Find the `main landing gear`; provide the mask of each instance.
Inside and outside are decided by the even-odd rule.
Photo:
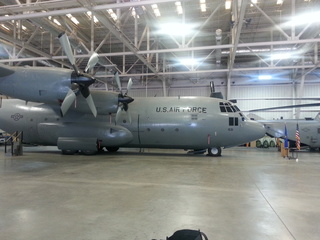
[[[213,156],[216,157],[221,156],[221,147],[211,147],[213,148],[208,148],[208,154],[209,156]]]

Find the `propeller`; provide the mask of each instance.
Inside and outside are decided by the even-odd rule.
[[[129,109],[128,104],[135,100],[129,96],[128,97],[128,92],[131,88],[133,84],[132,79],[130,78],[127,85],[127,89],[125,94],[122,93],[121,84],[118,72],[115,73],[115,78],[118,88],[120,92],[118,96],[118,109],[116,115],[116,123],[119,121],[120,115],[122,111],[125,111],[130,124],[131,122],[131,114],[129,113]]]
[[[75,63],[75,58],[72,52],[72,49],[67,35],[63,31],[58,37],[64,51],[73,67],[74,71],[71,75],[71,83],[77,87],[74,90],[70,88],[68,92],[61,105],[61,112],[62,116],[64,116],[75,100],[77,95],[80,92],[83,97],[85,98],[88,105],[95,118],[97,114],[97,110],[93,101],[89,88],[90,85],[94,83],[96,79],[91,75],[86,73],[91,69],[97,64],[98,60],[98,54],[94,52],[91,56],[88,62],[84,72],[80,72],[78,68]]]

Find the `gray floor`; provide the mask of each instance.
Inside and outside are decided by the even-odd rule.
[[[0,240],[82,239],[104,239],[136,239],[140,240],[163,239],[177,230],[186,228],[199,229],[206,233],[209,239],[241,239],[245,240],[278,239],[298,239],[305,240],[320,239],[320,153],[299,153],[299,161],[283,159],[275,149],[232,148],[223,150],[223,157],[214,158],[203,155],[187,155],[183,150],[157,150],[153,149],[140,153],[135,149],[121,151],[117,154],[104,154],[93,156],[63,156],[56,148],[48,147],[40,148],[26,148],[23,156],[10,158],[0,154]]]

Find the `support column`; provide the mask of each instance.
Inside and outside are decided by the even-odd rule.
[[[295,26],[294,22],[292,22],[291,27],[291,39],[294,40],[295,40],[295,34],[296,36],[295,30]],[[295,17],[295,0],[292,0],[292,5],[291,8],[292,6],[291,16],[293,20]]]

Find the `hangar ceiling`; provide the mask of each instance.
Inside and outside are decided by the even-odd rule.
[[[0,0],[0,62],[13,65],[28,65],[64,67],[71,67],[57,39],[60,32],[66,32],[74,49],[78,65],[83,68],[94,51],[100,55],[99,63],[94,70],[102,81],[111,83],[114,71],[118,71],[122,77],[132,77],[136,79],[147,79],[151,82],[160,82],[164,86],[174,80],[189,79],[205,79],[217,77],[226,80],[229,94],[231,82],[238,78],[269,77],[262,74],[289,74],[293,80],[312,74],[319,78],[319,62],[320,22],[318,17],[320,12],[320,0],[314,0],[192,0],[41,0]],[[232,6],[227,9],[228,1]],[[182,62],[188,59],[194,62]]]

